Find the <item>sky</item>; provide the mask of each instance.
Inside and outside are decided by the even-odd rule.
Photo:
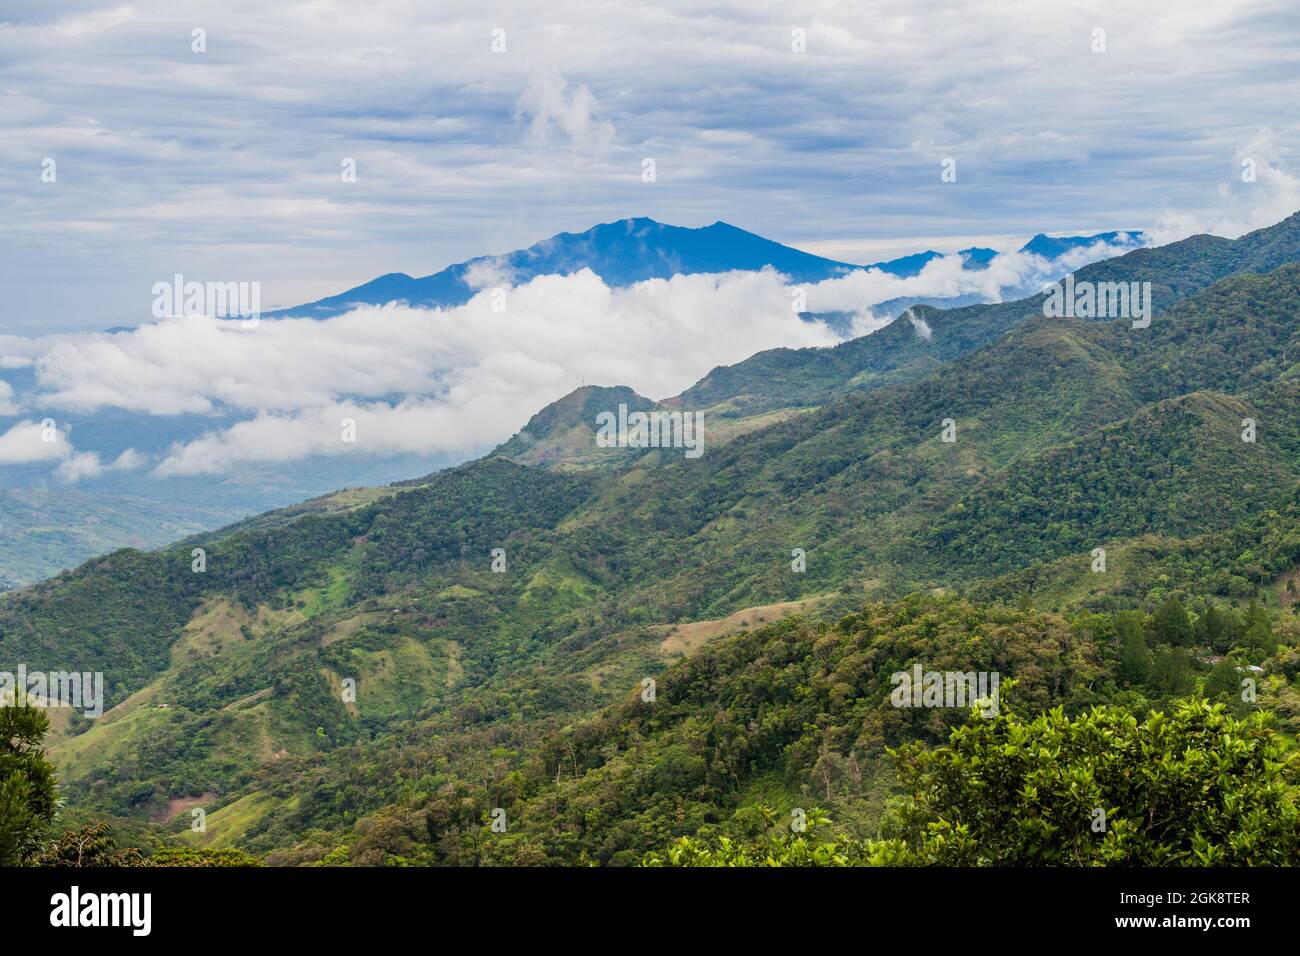
[[[1007,248],[1036,232],[1081,233],[1140,227],[1164,241],[1204,230],[1234,236],[1300,209],[1295,149],[1300,85],[1300,13],[1292,2],[932,3],[642,2],[244,2],[70,3],[5,0],[0,24],[0,332],[27,335],[149,322],[153,283],[179,273],[198,280],[260,282],[264,309],[314,300],[390,271],[424,276],[461,259],[524,247],[554,233],[637,215],[693,227],[721,219],[799,248],[850,261],[870,261],[931,246],[945,251],[978,242]],[[1255,182],[1241,182],[1242,159],[1256,162]],[[955,159],[956,181],[941,181],[943,160]],[[655,182],[642,181],[644,160],[655,160]],[[340,175],[346,160],[355,161],[355,183]]]
[[[258,284],[262,312],[328,296],[390,271],[425,276],[451,263],[525,247],[554,234],[639,215],[690,227],[722,220],[798,248],[855,263],[977,244],[1012,251],[1031,235],[1143,229],[1156,244],[1204,231],[1234,237],[1300,210],[1296,112],[1300,97],[1300,12],[1287,3],[1198,0],[1076,4],[1031,2],[897,3],[618,3],[188,2],[98,4],[5,0],[0,27],[0,465],[76,483],[121,473],[163,481],[348,454],[473,456],[508,438],[535,412],[581,384],[626,385],[655,400],[677,394],[711,370],[767,348],[835,345],[844,333],[796,315],[788,282],[772,272],[665,278],[612,289],[592,273],[537,277],[509,288],[503,312],[486,289],[457,308],[368,307],[331,319],[240,323],[154,316],[156,282],[189,281]],[[870,307],[898,296],[976,296],[992,301],[1121,250],[1094,247],[1058,263],[1010,252],[979,273],[945,256],[908,281],[863,271],[805,288],[809,311],[852,311],[857,335],[883,324]],[[158,425],[147,445],[122,417]],[[340,421],[357,423],[357,443],[340,442]]]

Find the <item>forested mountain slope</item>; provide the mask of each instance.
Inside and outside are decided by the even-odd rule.
[[[847,389],[870,387],[880,382],[921,377],[942,364],[992,342],[1019,322],[1042,314],[1043,295],[1017,301],[944,310],[918,305],[911,316],[923,323],[928,336],[905,314],[883,329],[830,349],[778,349],[762,352],[736,365],[717,368],[677,398],[681,405],[696,409],[726,404],[747,414],[792,405],[816,405]],[[1156,315],[1161,314],[1177,302],[1223,278],[1242,273],[1263,273],[1300,258],[1300,216],[1300,212],[1277,224],[1231,240],[1202,234],[1160,247],[1145,248],[1087,266],[1074,273],[1077,282],[1150,282]]]
[[[121,550],[6,598],[0,606],[0,650],[31,668],[104,670],[115,709],[90,725],[75,718],[60,728],[53,754],[73,806],[183,829],[177,809],[196,799],[210,809],[204,843],[243,845],[286,861],[379,861],[411,854],[427,862],[629,861],[768,792],[783,800],[821,775],[828,799],[865,830],[878,825],[891,784],[882,746],[905,739],[937,740],[953,715],[891,713],[878,698],[882,674],[915,659],[1005,670],[1031,705],[1086,706],[1102,684],[1159,701],[1188,686],[1181,658],[1159,658],[1159,677],[1126,678],[1115,648],[1121,626],[1072,616],[1087,608],[1152,610],[1167,597],[1277,600],[1272,579],[1295,559],[1300,434],[1293,357],[1300,356],[1300,265],[1261,271],[1297,231],[1297,218],[1237,242],[1190,240],[1160,266],[1139,258],[1124,269],[1160,271],[1172,296],[1227,268],[1241,271],[1169,306],[1144,330],[1127,323],[1045,318],[1027,303],[1004,333],[926,375],[826,397],[817,409],[737,435],[693,460],[672,449],[630,453],[625,463],[578,471],[527,467],[497,456],[383,491],[354,492],[147,554]],[[871,600],[936,589],[1068,609],[1065,617],[932,597],[876,606],[828,635],[815,618],[835,618]],[[537,421],[542,432],[570,435],[617,392],[596,392]],[[761,626],[799,610],[813,614],[707,649],[736,611]],[[479,816],[502,805],[522,827],[488,848]],[[662,680],[664,709],[636,710],[645,679]],[[1099,545],[1117,559],[1104,575],[1081,570]],[[1244,418],[1256,421],[1255,441],[1242,441]],[[1259,563],[1259,580],[1230,568]]]

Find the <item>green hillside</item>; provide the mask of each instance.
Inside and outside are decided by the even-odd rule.
[[[847,390],[927,376],[941,365],[991,343],[1020,322],[1043,314],[1043,295],[1019,301],[942,310],[920,305],[911,312],[931,329],[929,338],[919,333],[905,314],[877,332],[830,349],[777,349],[762,352],[736,365],[716,368],[679,397],[680,404],[697,409],[729,402],[746,414],[778,407],[816,405]],[[1300,237],[1299,212],[1276,225],[1252,232],[1235,241],[1202,234],[1161,247],[1146,248],[1084,267],[1074,274],[1077,282],[1151,282],[1155,315],[1161,314],[1183,299],[1222,279],[1236,274],[1268,272],[1294,260]]]
[[[86,555],[104,551],[124,540],[141,549],[157,547],[217,522],[231,520],[231,511],[216,508],[201,514],[141,497],[94,495],[63,488],[56,495],[39,488],[0,488],[0,526],[6,530],[0,538],[0,588],[37,581],[78,565]]]
[[[836,349],[784,353],[779,374],[762,364],[710,378],[665,407],[705,403],[733,424],[703,455],[591,447],[592,416],[614,402],[650,404],[626,389],[583,389],[542,412],[492,457],[396,487],[345,492],[147,553],[121,550],[0,600],[0,667],[103,670],[113,709],[97,720],[65,719],[55,727],[50,751],[71,807],[207,847],[240,847],[282,863],[636,863],[682,837],[751,839],[754,808],[828,810],[838,837],[858,842],[902,834],[900,769],[887,749],[913,744],[939,748],[968,717],[962,709],[900,709],[889,704],[890,675],[912,667],[1001,673],[1018,712],[1035,715],[1058,705],[1070,720],[1103,703],[1143,716],[1198,692],[1240,712],[1236,676],[1249,665],[1286,741],[1300,728],[1295,580],[1300,554],[1300,389],[1289,356],[1300,356],[1300,216],[1233,242],[1202,237],[1087,267],[1079,277],[1143,279],[1158,286],[1159,313],[1152,325],[1044,318],[1038,300],[925,315],[934,339],[921,341],[908,321]],[[208,810],[206,833],[186,829],[190,806]],[[498,808],[509,822],[502,834],[487,825]],[[1097,547],[1106,548],[1106,570],[1092,569]]]

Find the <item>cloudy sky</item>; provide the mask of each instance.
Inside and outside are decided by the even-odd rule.
[[[833,344],[832,330],[794,317],[788,287],[775,275],[683,276],[612,290],[594,276],[541,277],[511,292],[509,314],[497,314],[482,297],[436,316],[399,307],[367,309],[326,322],[265,322],[255,331],[199,318],[153,321],[154,283],[172,278],[260,283],[263,311],[332,295],[388,271],[424,276],[458,260],[524,247],[555,233],[638,215],[691,227],[722,220],[819,254],[862,263],[931,247],[947,251],[976,243],[1010,250],[1032,234],[1142,228],[1162,242],[1205,230],[1232,237],[1300,210],[1296,107],[1300,100],[1300,16],[1292,2],[1188,0],[1075,4],[1004,0],[958,3],[618,2],[530,3],[151,1],[121,5],[5,0],[0,30],[0,466],[48,462],[67,481],[148,468],[157,480],[340,452],[339,419],[357,420],[360,447],[376,455],[480,452],[515,432],[533,412],[581,383],[627,384],[656,399],[679,392],[716,365],[733,363],[764,347]],[[809,309],[859,309],[897,295],[999,294],[1039,277],[1047,266],[1012,255],[978,276],[942,259],[915,281],[860,274],[809,289]],[[189,422],[170,447],[142,451],[127,441],[68,439],[66,418],[109,412]],[[37,446],[48,414],[65,440]],[[141,326],[133,335],[94,335],[109,326]],[[956,181],[942,181],[944,160],[955,161]],[[655,160],[655,182],[642,181],[645,160]]]
[[[686,226],[725,220],[786,243],[849,260],[1048,232],[1148,228],[1168,237],[1203,229],[1232,235],[1300,208],[1296,176],[1296,105],[1300,100],[1300,14],[1293,3],[1156,0],[1093,3],[989,2],[792,3],[787,0],[521,3],[372,0],[365,3],[165,0],[122,4],[7,0],[0,14],[0,276],[5,290],[0,331],[23,334],[148,322],[152,283],[168,276],[261,281],[264,308],[308,301],[393,270],[421,276],[473,255],[509,251],[552,234],[638,214]],[[1242,184],[1238,165],[1246,155],[1258,159],[1258,181]],[[957,160],[957,183],[939,181],[944,157]],[[356,183],[343,183],[339,169],[348,157],[356,161]],[[641,162],[656,161],[657,182],[641,182]],[[45,159],[55,159],[55,182],[41,181]],[[792,50],[795,29],[805,30],[806,53]],[[194,52],[194,30],[204,30],[206,52]],[[493,52],[493,30],[503,30],[504,52]]]

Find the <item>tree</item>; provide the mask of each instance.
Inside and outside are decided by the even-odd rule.
[[[1224,703],[1235,712],[1241,704],[1241,674],[1239,668],[1239,661],[1234,658],[1224,658],[1213,667],[1205,682],[1203,692],[1204,696],[1213,701],[1219,701]]]
[[[243,867],[263,865],[261,860],[235,848],[220,849],[168,846],[156,848],[150,856],[145,856],[138,847],[119,847],[110,832],[106,822],[97,821],[63,832],[46,846],[34,861],[38,866],[67,868],[124,867]]]
[[[135,848],[119,849],[109,832],[107,824],[101,821],[72,830],[65,831],[45,847],[35,861],[37,865],[47,867],[137,867],[147,865],[140,851]]]
[[[1243,642],[1248,647],[1258,652],[1263,656],[1270,656],[1276,651],[1278,644],[1277,638],[1274,636],[1270,619],[1266,610],[1256,603],[1252,601],[1248,608],[1246,618],[1246,631]]]
[[[1225,638],[1227,630],[1227,624],[1224,613],[1211,603],[1207,603],[1204,612],[1197,619],[1195,629],[1197,643],[1211,648],[1218,653],[1227,649]]]
[[[896,753],[902,780],[912,797],[899,812],[910,857],[916,862],[943,865],[1020,865],[1225,866],[1290,864],[1300,855],[1300,813],[1287,795],[1298,774],[1296,758],[1269,725],[1270,715],[1257,711],[1242,720],[1231,716],[1222,705],[1194,699],[1177,702],[1170,714],[1155,712],[1141,723],[1126,709],[1108,704],[1071,718],[1059,707],[1028,721],[1005,706],[998,718],[974,720],[953,732],[949,745],[929,751],[914,743]]]
[[[1139,616],[1132,612],[1122,612],[1116,618],[1116,632],[1120,645],[1119,677],[1130,685],[1145,684],[1150,677],[1152,668],[1152,654],[1147,642]]]
[[[21,706],[0,706],[0,866],[15,866],[30,863],[39,851],[44,833],[55,817],[58,807],[58,793],[53,768],[40,747],[49,724],[46,715],[37,708],[25,704]]]
[[[1171,595],[1157,609],[1153,623],[1154,639],[1157,644],[1167,644],[1173,646],[1189,646],[1193,640],[1193,633],[1187,612],[1177,597]]]
[[[1179,648],[1161,646],[1152,655],[1151,675],[1149,683],[1153,690],[1168,697],[1175,697],[1188,693],[1193,689],[1192,662],[1187,652]]]
[[[828,813],[819,808],[813,808],[804,815],[802,828],[794,829],[770,807],[757,805],[739,812],[737,816],[748,813],[761,815],[767,824],[758,835],[747,837],[720,836],[714,840],[705,836],[681,837],[663,853],[648,853],[641,865],[652,867],[843,867],[868,864],[872,862],[865,854],[869,846],[858,841],[834,839],[825,832],[831,823]]]

